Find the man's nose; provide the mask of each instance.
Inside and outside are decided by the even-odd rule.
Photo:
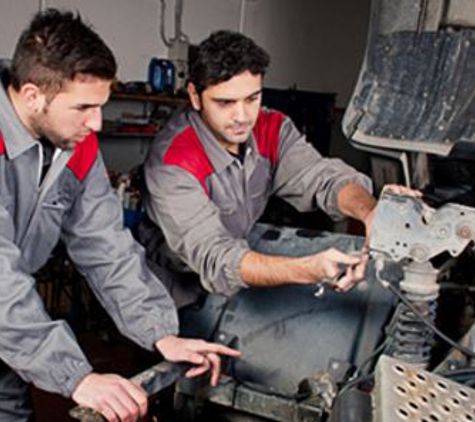
[[[234,109],[234,120],[238,122],[245,122],[246,120],[247,113],[246,108],[244,103],[243,103],[237,102]]]
[[[97,132],[101,130],[102,126],[102,109],[99,107],[95,107],[88,110],[88,114],[86,118],[85,125],[86,127],[92,131]]]

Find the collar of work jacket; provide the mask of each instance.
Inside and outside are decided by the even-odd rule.
[[[215,135],[211,131],[207,125],[196,111],[189,110],[188,114],[188,118],[191,125],[198,135],[214,170],[214,172],[219,173],[235,163],[241,164],[238,158],[229,153],[218,141]],[[251,156],[257,159],[259,155],[257,149],[257,147],[253,132],[252,131],[245,144],[245,156]]]
[[[15,111],[6,91],[4,87],[0,85],[0,110],[3,110],[0,114],[0,140],[9,159],[13,160],[24,153],[31,148],[36,147],[38,150],[38,159],[37,163],[38,169],[38,184],[40,184],[41,176],[41,171],[43,164],[43,154],[41,142],[33,137],[22,123]],[[41,189],[44,194],[54,182],[63,169],[70,160],[73,154],[74,150],[57,150],[53,158],[54,164],[45,179],[41,185]]]
[[[10,160],[14,160],[21,155],[25,153],[33,147],[37,148],[37,158],[30,164],[37,167],[38,171],[38,184],[40,183],[41,177],[41,171],[43,163],[43,154],[41,142],[33,137],[28,131],[19,118],[13,107],[5,88],[0,83],[0,155],[5,153]],[[41,183],[41,194],[38,201],[40,202],[48,189],[52,186],[67,165],[76,178],[82,182],[89,172],[98,155],[98,142],[95,133],[91,132],[74,149],[64,150],[57,148],[50,168],[45,178]],[[5,70],[0,68],[0,74],[4,74]]]
[[[0,115],[0,132],[2,135],[4,141],[6,153],[10,159],[14,159],[32,147],[39,144],[38,140],[32,137],[25,127],[21,122],[12,105],[5,89],[0,84],[0,108],[2,112]]]

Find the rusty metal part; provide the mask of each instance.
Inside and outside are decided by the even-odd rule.
[[[338,389],[334,377],[330,372],[319,369],[312,377],[304,379],[299,385],[299,395],[306,398],[301,400],[306,402],[305,403],[322,409],[326,412],[330,412],[333,406],[334,401],[337,395]]]
[[[454,204],[447,204],[436,210],[426,205],[421,199],[384,193],[378,203],[371,233],[370,248],[372,255],[380,253],[393,262],[398,262],[404,259],[408,259],[422,263],[427,261],[443,252],[447,252],[454,257],[460,255],[470,242],[475,239],[475,208]]]
[[[291,397],[282,396],[277,393],[273,394],[268,391],[264,392],[261,385],[251,383],[241,384],[236,382],[228,376],[222,374],[219,385],[213,388],[205,387],[199,391],[199,395],[200,399],[250,415],[264,418],[267,420],[277,422],[322,422],[324,415],[322,408],[314,405],[311,401],[307,402],[306,400],[298,401]],[[187,397],[195,397],[196,389],[195,380],[182,378],[176,385],[175,394]]]
[[[436,210],[425,204],[421,199],[384,193],[377,206],[370,242],[370,254],[376,259],[378,268],[384,268],[384,262],[402,262],[404,275],[399,287],[409,304],[399,304],[387,335],[393,339],[386,353],[412,363],[424,366],[428,365],[433,344],[433,332],[420,319],[417,312],[410,310],[410,304],[431,323],[435,321],[437,299],[439,295],[438,270],[434,268],[430,260],[443,252],[447,252],[454,257],[460,255],[474,238],[475,230],[475,208],[452,204],[447,204]],[[384,285],[391,287],[388,282],[382,279],[383,272],[377,270],[378,278]]]
[[[453,421],[470,421],[475,420],[475,390],[440,376],[428,372],[417,367],[383,355],[377,364],[376,375],[376,384],[373,392],[374,414],[374,422]]]

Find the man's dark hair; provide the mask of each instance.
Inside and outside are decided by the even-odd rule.
[[[253,40],[240,33],[226,30],[222,30],[213,33],[206,39],[199,44],[196,56],[190,65],[190,74],[189,79],[194,85],[198,93],[201,93],[208,87],[228,80],[235,76],[247,71],[255,75],[259,74],[264,75],[270,62],[269,56],[267,52],[256,44]]]
[[[24,83],[33,83],[46,92],[51,93],[58,93],[65,82],[74,80],[77,75],[93,76],[105,80],[111,80],[115,77],[117,66],[113,53],[96,32],[83,22],[79,13],[61,12],[55,9],[48,9],[36,14],[29,26],[21,35],[13,55],[11,71],[11,83],[14,89],[18,91]]]

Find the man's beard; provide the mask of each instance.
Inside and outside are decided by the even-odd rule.
[[[61,137],[50,128],[47,122],[48,109],[45,109],[34,118],[32,118],[31,123],[32,128],[39,138],[43,138],[48,140],[53,146],[59,148],[63,150],[69,150],[74,149],[76,144],[69,140],[65,139]]]

